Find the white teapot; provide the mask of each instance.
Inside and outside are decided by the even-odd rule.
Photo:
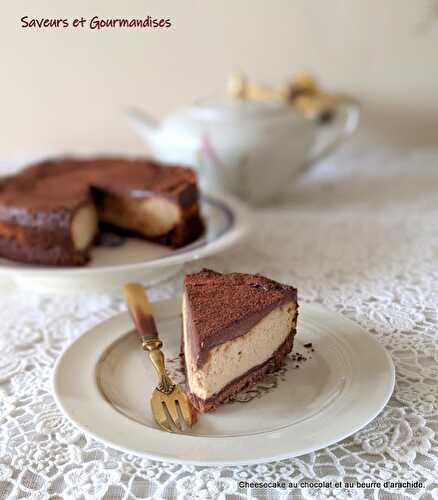
[[[244,200],[257,205],[269,203],[285,195],[292,182],[310,165],[330,153],[346,138],[356,130],[359,120],[359,106],[353,99],[339,98],[332,120],[326,124],[304,117],[282,101],[257,101],[226,98],[221,100],[200,100],[191,107],[177,112],[159,123],[142,111],[132,110],[129,114],[132,123],[148,146],[154,158],[161,162],[183,164],[193,167],[198,173],[201,188],[207,191],[222,191],[229,192]]]

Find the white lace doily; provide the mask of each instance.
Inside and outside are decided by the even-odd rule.
[[[61,416],[51,395],[50,380],[52,367],[61,350],[76,337],[94,325],[124,309],[121,300],[102,295],[50,297],[5,288],[0,309],[0,420],[1,424],[0,498],[124,499],[147,498],[215,499],[290,498],[438,498],[438,212],[438,150],[407,151],[384,146],[355,144],[316,170],[293,193],[289,206],[257,212],[256,232],[245,243],[221,255],[193,265],[189,269],[205,266],[220,270],[258,272],[298,286],[301,301],[318,302],[353,319],[373,333],[392,355],[397,371],[396,389],[386,409],[368,426],[353,436],[333,446],[299,458],[258,466],[213,468],[191,467],[154,462],[116,451],[86,437]],[[333,488],[290,490],[239,489],[239,481],[345,481],[352,482],[421,481],[423,488],[362,488],[349,490]],[[151,291],[152,298],[162,298],[173,294],[180,288],[181,276]]]

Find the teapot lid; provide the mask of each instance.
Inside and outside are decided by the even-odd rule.
[[[190,110],[190,114],[193,118],[201,120],[212,121],[257,119],[276,118],[287,116],[292,117],[296,116],[292,109],[283,102],[279,100],[263,101],[258,101],[245,99],[241,99],[222,97],[224,98],[206,98],[196,101]]]

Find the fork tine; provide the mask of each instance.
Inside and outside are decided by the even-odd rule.
[[[183,429],[185,430],[191,426],[191,421],[184,414],[181,403],[177,398],[175,401],[175,405],[178,413],[179,419],[179,421],[183,423]]]
[[[165,405],[165,410],[167,410],[171,419],[172,419],[173,423],[177,429],[177,431],[182,432],[183,428],[181,422],[179,414],[177,409],[175,400],[174,400],[170,398],[166,401],[166,403],[163,402],[164,407]]]
[[[178,405],[179,412],[181,419],[189,429],[197,422],[197,415],[196,411],[191,404],[186,394],[179,387],[180,391],[177,398],[175,398]]]
[[[179,433],[182,431],[181,430],[178,424],[174,421],[172,416],[169,411],[169,407],[167,403],[164,401],[161,402],[164,413],[166,414],[167,420],[171,428],[173,433]]]
[[[151,401],[152,412],[156,421],[160,427],[169,432],[174,432],[169,420],[168,416],[165,412],[160,400],[159,402],[154,398],[152,398]]]

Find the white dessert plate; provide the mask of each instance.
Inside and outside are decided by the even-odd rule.
[[[201,196],[201,211],[207,229],[198,240],[182,248],[175,250],[136,238],[123,238],[115,237],[105,245],[96,247],[91,251],[92,261],[85,267],[53,267],[23,264],[0,258],[0,276],[14,280],[21,287],[45,292],[68,293],[78,291],[119,291],[124,283],[133,279],[149,284],[160,282],[178,272],[184,263],[220,252],[234,244],[245,235],[249,227],[249,215],[245,206],[230,196],[216,194]]]
[[[320,306],[303,304],[300,310],[294,354],[301,353],[307,360],[300,362],[290,356],[284,368],[268,376],[254,388],[243,392],[213,413],[199,415],[199,421],[189,434],[181,435],[168,433],[159,429],[153,419],[149,405],[149,397],[156,381],[154,370],[139,345],[126,312],[101,324],[79,337],[59,358],[54,370],[53,387],[55,398],[64,415],[86,433],[114,448],[156,460],[199,465],[255,464],[294,457],[331,445],[356,432],[372,420],[384,407],[393,391],[395,376],[392,361],[382,346],[369,334],[356,324],[340,315],[326,310]],[[155,303],[154,308],[170,373],[181,382],[178,354],[180,343],[180,305],[177,300]],[[312,348],[304,346],[312,342]]]

